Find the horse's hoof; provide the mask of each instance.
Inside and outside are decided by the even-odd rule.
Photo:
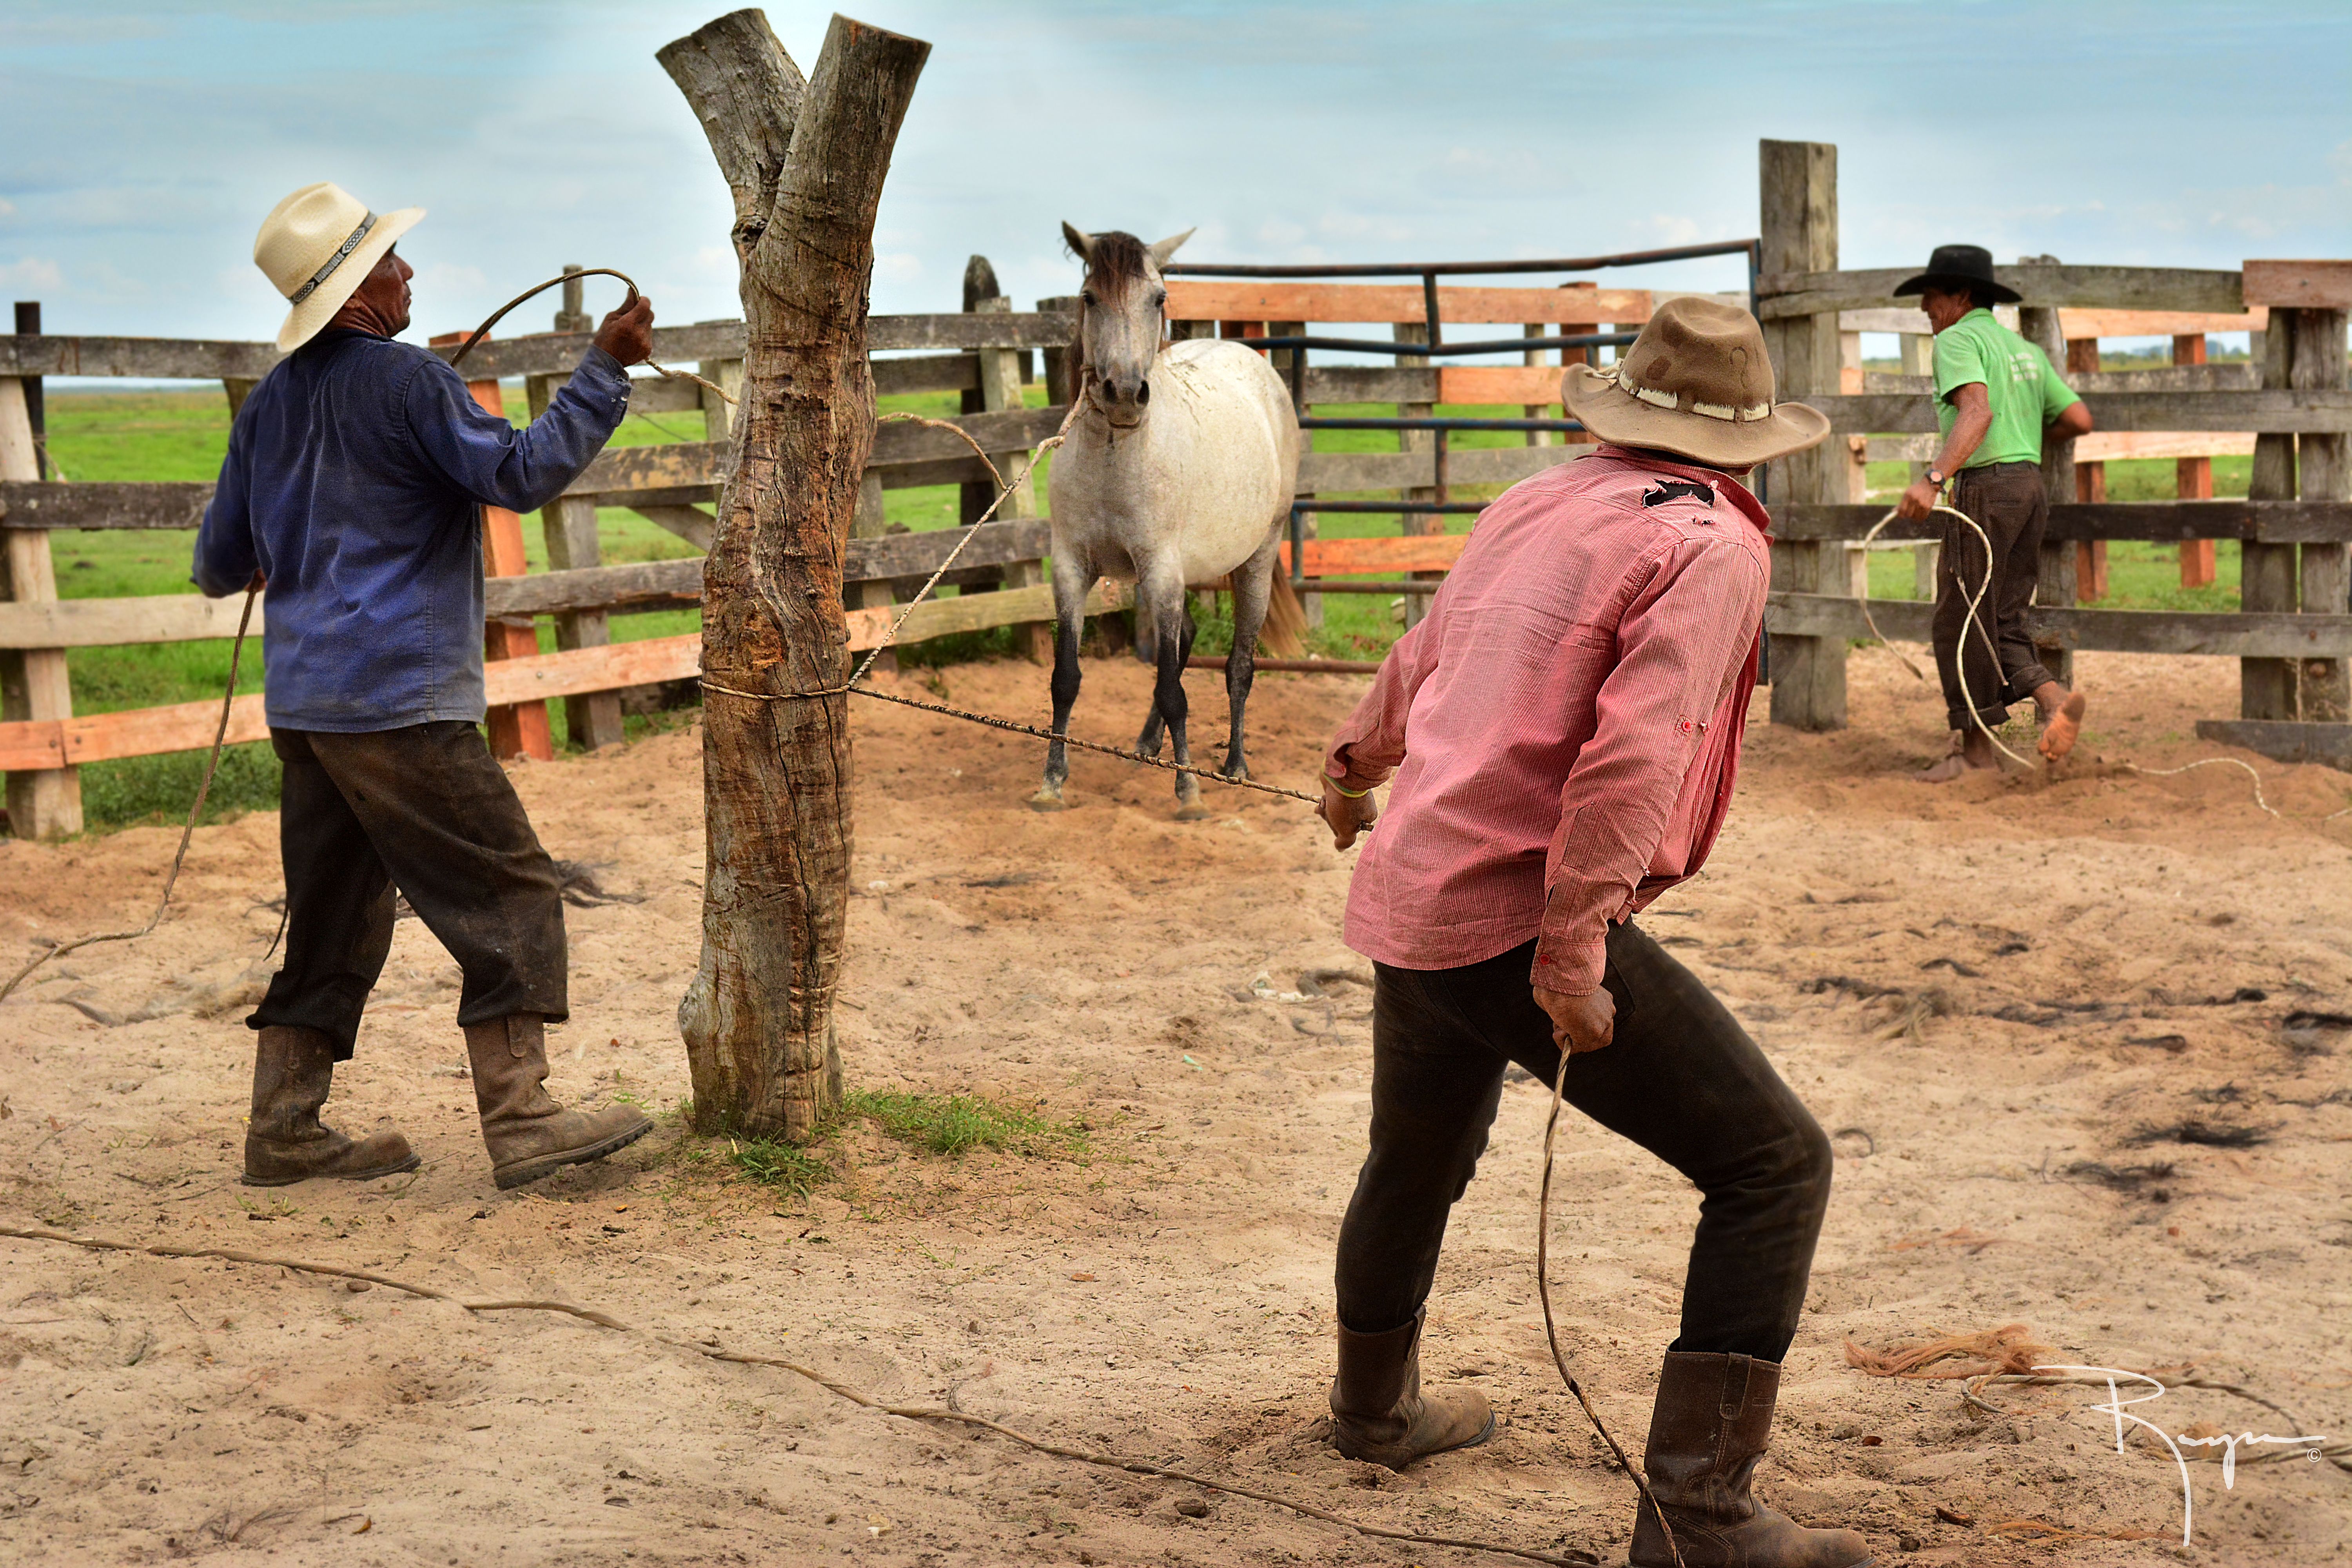
[[[1174,821],[1188,822],[1206,820],[1215,816],[1213,810],[1203,802],[1195,801],[1180,805],[1174,813]]]
[[[1220,769],[1218,774],[1219,778],[1236,783],[1251,780],[1252,774],[1245,765],[1238,768],[1231,767]]]
[[[1058,792],[1047,789],[1042,789],[1028,799],[1027,803],[1033,810],[1040,812],[1058,812],[1067,809],[1066,803]]]

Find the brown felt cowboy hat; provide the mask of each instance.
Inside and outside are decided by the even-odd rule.
[[[317,334],[352,295],[396,240],[425,215],[416,206],[377,215],[336,184],[322,182],[303,187],[279,202],[264,220],[255,241],[254,261],[292,306],[276,339],[279,349],[290,353]]]
[[[1932,286],[1960,293],[1971,289],[1981,290],[1996,303],[2019,303],[2022,297],[2017,290],[1997,280],[1990,254],[1984,247],[1958,244],[1936,247],[1926,269],[1891,290],[1895,297],[1915,295]]]
[[[1703,297],[1683,297],[1662,304],[1621,361],[1605,374],[1582,363],[1569,367],[1561,382],[1564,411],[1605,442],[1666,451],[1714,468],[1743,468],[1811,447],[1830,435],[1828,416],[1802,404],[1774,404],[1775,379],[1759,325],[1747,310]]]

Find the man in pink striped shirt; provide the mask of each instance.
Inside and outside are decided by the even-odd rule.
[[[1702,868],[1731,799],[1770,574],[1767,513],[1739,481],[1756,464],[1812,446],[1828,433],[1816,410],[1773,404],[1773,374],[1755,320],[1738,308],[1686,298],[1665,303],[1611,374],[1571,366],[1562,401],[1605,445],[1515,488],[1486,509],[1426,617],[1397,643],[1328,751],[1323,813],[1343,849],[1375,818],[1372,788],[1391,784],[1389,806],[1358,863],[1346,915],[1347,941],[1376,962],[1371,1142],[1339,1239],[1335,1439],[1344,1454],[1401,1468],[1420,1456],[1485,1440],[1494,1418],[1475,1390],[1420,1390],[1417,1345],[1448,1214],[1473,1174],[1513,1061],[1549,1084],[1562,1077],[1567,1101],[1676,1167],[1702,1192],[1678,1336],[1665,1355],[1645,1459],[1649,1485],[1630,1552],[1636,1568],[1858,1568],[1871,1553],[1854,1531],[1803,1530],[1750,1497],[1828,1198],[1832,1155],[1822,1130],[1727,1009],[1632,922],[1637,910]]]

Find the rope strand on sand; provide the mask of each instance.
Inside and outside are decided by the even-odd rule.
[[[98,1237],[79,1237],[43,1227],[0,1225],[0,1237],[61,1244],[92,1251],[131,1253],[168,1258],[213,1259],[356,1280],[454,1305],[474,1316],[508,1311],[540,1311],[568,1317],[604,1330],[637,1336],[719,1363],[774,1368],[797,1375],[855,1405],[882,1414],[912,1420],[953,1423],[992,1433],[1035,1452],[1105,1468],[1164,1479],[1261,1502],[1379,1539],[1496,1554],[1562,1568],[1583,1568],[1599,1561],[1591,1553],[1562,1555],[1473,1539],[1433,1535],[1366,1523],[1313,1505],[1171,1467],[1053,1442],[987,1418],[939,1406],[893,1404],[788,1359],[735,1351],[639,1328],[602,1310],[551,1300],[469,1300],[446,1290],[373,1271],[229,1248],[135,1243]]]
[[[257,580],[248,584],[232,648],[230,666],[216,731],[201,780],[154,912],[143,926],[132,931],[92,934],[50,947],[31,960],[0,986],[0,1001],[5,1001],[32,973],[54,958],[96,943],[140,939],[154,931],[166,911],[219,763],[235,699],[239,659],[261,584]]]

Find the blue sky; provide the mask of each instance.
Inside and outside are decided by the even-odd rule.
[[[1057,222],[1158,235],[1199,225],[1187,260],[1381,260],[1584,254],[1753,234],[1759,137],[1822,140],[1840,145],[1843,262],[1901,266],[1950,238],[2086,263],[2233,267],[2248,257],[2352,256],[2352,5],[2337,0],[2221,4],[1654,0],[1641,5],[1107,3],[867,0],[857,15],[935,44],[898,151],[877,230],[877,310],[955,310],[965,257],[984,252],[1019,303],[1072,289]],[[374,206],[431,209],[401,247],[419,269],[416,331],[459,329],[566,261],[620,267],[643,281],[668,322],[740,315],[725,236],[730,208],[705,142],[652,51],[719,11],[713,0],[246,3],[7,0],[0,40],[0,298],[43,300],[50,331],[266,338],[284,310],[249,260],[253,228],[288,189],[332,178]],[[766,8],[789,52],[812,69],[830,7],[785,2]],[[1742,281],[1724,261],[1617,277],[1702,289]]]

